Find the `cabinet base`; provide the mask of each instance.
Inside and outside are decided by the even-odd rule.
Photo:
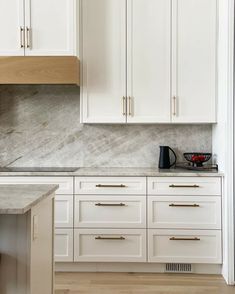
[[[55,272],[133,272],[154,273],[162,273],[166,272],[166,265],[157,263],[82,263],[56,263],[55,268]],[[215,264],[193,264],[191,273],[198,274],[221,274],[221,270],[222,266]]]

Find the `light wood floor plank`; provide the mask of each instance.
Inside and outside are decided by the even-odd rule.
[[[56,273],[56,289],[55,294],[235,294],[235,287],[227,286],[221,276],[215,275],[187,275],[165,274],[143,274],[135,273],[137,274],[129,273]]]

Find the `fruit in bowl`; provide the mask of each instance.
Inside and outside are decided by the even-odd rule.
[[[209,161],[212,155],[211,153],[201,153],[193,152],[191,153],[184,153],[184,156],[186,160],[194,164],[193,165],[193,166],[200,167],[202,167],[204,162],[205,162]]]

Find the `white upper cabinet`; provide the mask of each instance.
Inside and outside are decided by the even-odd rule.
[[[126,0],[81,0],[82,18],[81,46],[82,72],[82,98],[83,108],[82,115],[84,123],[124,123],[126,120],[126,99],[125,101],[126,93],[126,19],[125,15],[126,9]]]
[[[24,37],[23,32],[24,34],[24,0],[0,0],[0,34],[1,38],[0,47],[0,56],[19,56],[24,54],[23,41]]]
[[[82,122],[87,123],[211,123],[216,123],[217,65],[217,0],[82,0],[81,22],[82,76]]]
[[[130,123],[157,123],[170,121],[170,100],[171,92],[170,93],[171,82],[171,0],[128,0],[128,12],[127,16],[128,22],[127,30],[128,34],[128,47],[127,70],[128,74],[127,93],[128,98],[127,103],[128,108],[127,115],[127,121]]]
[[[55,56],[76,55],[76,21],[77,7],[76,0],[1,0],[0,3],[0,33],[1,37],[0,52],[0,56]]]
[[[46,56],[55,55],[76,55],[75,47],[76,7],[76,1],[72,0],[25,0],[25,13],[26,55],[33,56],[38,56],[42,55]]]
[[[173,83],[172,94],[172,122],[185,123],[189,122],[194,123],[209,123],[216,122],[216,86],[217,32],[217,0],[173,0],[173,64],[172,79]]]

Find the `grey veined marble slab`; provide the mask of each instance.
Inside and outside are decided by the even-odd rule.
[[[59,167],[109,167],[158,168],[159,145],[168,145],[175,150],[179,162],[183,160],[182,152],[212,152],[212,125],[183,125],[169,124],[162,125],[156,124],[138,125],[134,124],[130,125],[125,124],[109,125],[86,125],[80,124],[80,95],[78,87],[65,85],[0,85],[0,166],[17,167],[46,167],[50,166]]]
[[[58,185],[0,185],[0,214],[24,214],[34,206],[44,199],[49,196],[57,190]]]

